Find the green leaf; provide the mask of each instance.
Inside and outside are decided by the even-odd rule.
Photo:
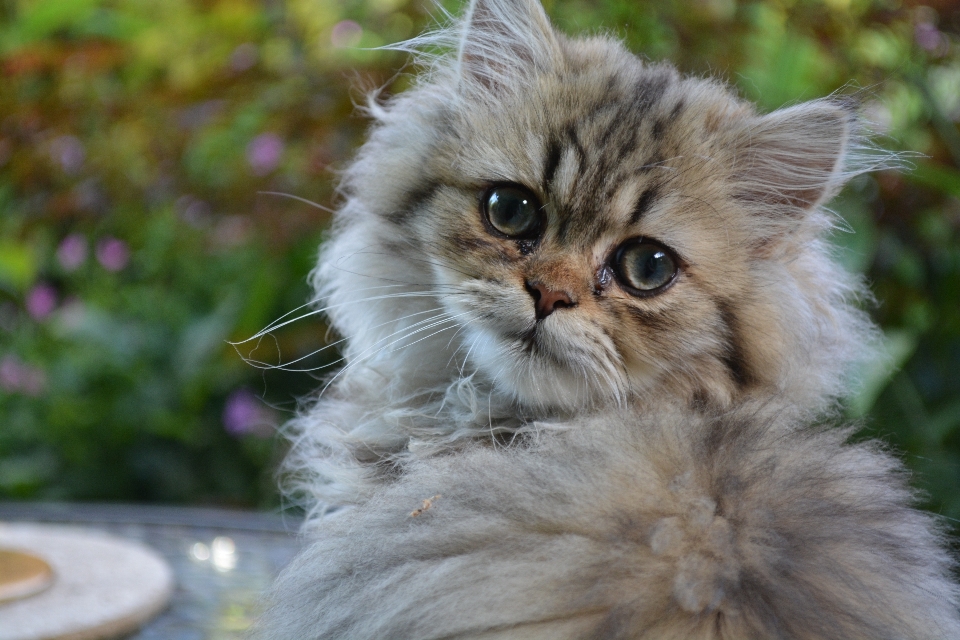
[[[960,197],[960,171],[943,165],[928,163],[918,165],[914,170],[904,174],[907,179],[915,183],[934,189],[951,196]]]
[[[33,248],[28,245],[0,240],[0,286],[7,286],[21,293],[35,281],[38,269],[37,259]]]

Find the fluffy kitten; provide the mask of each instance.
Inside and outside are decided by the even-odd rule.
[[[666,397],[705,407],[725,407],[749,397],[776,397],[817,414],[846,392],[845,374],[872,340],[872,325],[852,304],[861,293],[858,283],[838,266],[824,237],[834,222],[821,206],[848,178],[889,159],[866,148],[860,123],[844,99],[823,99],[762,116],[719,82],[681,76],[668,65],[644,63],[610,38],[569,39],[554,32],[536,0],[483,0],[472,4],[461,23],[413,42],[410,49],[445,46],[457,54],[422,58],[429,68],[415,88],[383,104],[370,104],[374,127],[340,186],[345,199],[314,276],[318,297],[343,341],[344,366],[319,400],[289,427],[296,446],[288,462],[293,486],[311,506],[355,501],[387,471],[413,458],[455,448],[468,440],[512,433],[535,421],[570,419],[611,406],[657,409]]]
[[[952,566],[932,517],[914,510],[898,464],[872,444],[843,444],[849,432],[804,426],[846,394],[845,372],[872,342],[873,327],[853,305],[860,288],[836,263],[823,236],[832,224],[822,205],[851,176],[886,160],[869,152],[853,109],[841,99],[823,99],[762,116],[718,82],[679,76],[670,66],[645,64],[608,38],[570,40],[554,32],[536,0],[473,0],[464,20],[411,46],[446,45],[457,53],[424,59],[430,69],[413,90],[370,109],[376,124],[343,182],[344,202],[314,278],[320,297],[344,343],[345,365],[318,401],[291,426],[294,444],[288,463],[294,489],[309,502],[309,547],[280,579],[258,633],[270,639],[361,638],[924,639],[960,637],[957,588],[948,580]],[[322,518],[326,504],[353,504]]]

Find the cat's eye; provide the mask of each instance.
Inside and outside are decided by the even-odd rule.
[[[540,205],[537,199],[528,189],[515,185],[494,186],[484,194],[482,203],[484,215],[491,226],[498,232],[512,238],[530,239],[535,237],[539,234],[542,221]]]
[[[673,282],[679,271],[678,263],[671,251],[659,243],[643,238],[638,238],[626,242],[619,247],[614,255],[613,267],[620,281],[630,293],[641,296],[652,295],[660,292]]]

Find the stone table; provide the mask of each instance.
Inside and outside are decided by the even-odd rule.
[[[252,622],[260,595],[301,547],[296,533],[300,523],[298,518],[270,514],[213,509],[154,506],[0,502],[0,521],[54,523],[85,526],[146,544],[160,553],[173,567],[176,585],[170,607],[140,629],[130,640],[240,640]]]

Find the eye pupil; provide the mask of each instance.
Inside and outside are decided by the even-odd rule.
[[[663,270],[666,257],[662,251],[659,251],[649,256],[644,265],[643,275],[646,280],[654,279]]]
[[[540,217],[539,204],[535,197],[526,189],[515,186],[502,186],[491,189],[485,196],[484,207],[487,219],[493,228],[508,236],[518,238],[529,238],[537,235],[540,224]]]
[[[640,239],[627,242],[615,254],[615,271],[624,285],[632,292],[638,295],[656,292],[673,281],[678,271],[676,262],[669,251],[657,243],[647,240]]]

